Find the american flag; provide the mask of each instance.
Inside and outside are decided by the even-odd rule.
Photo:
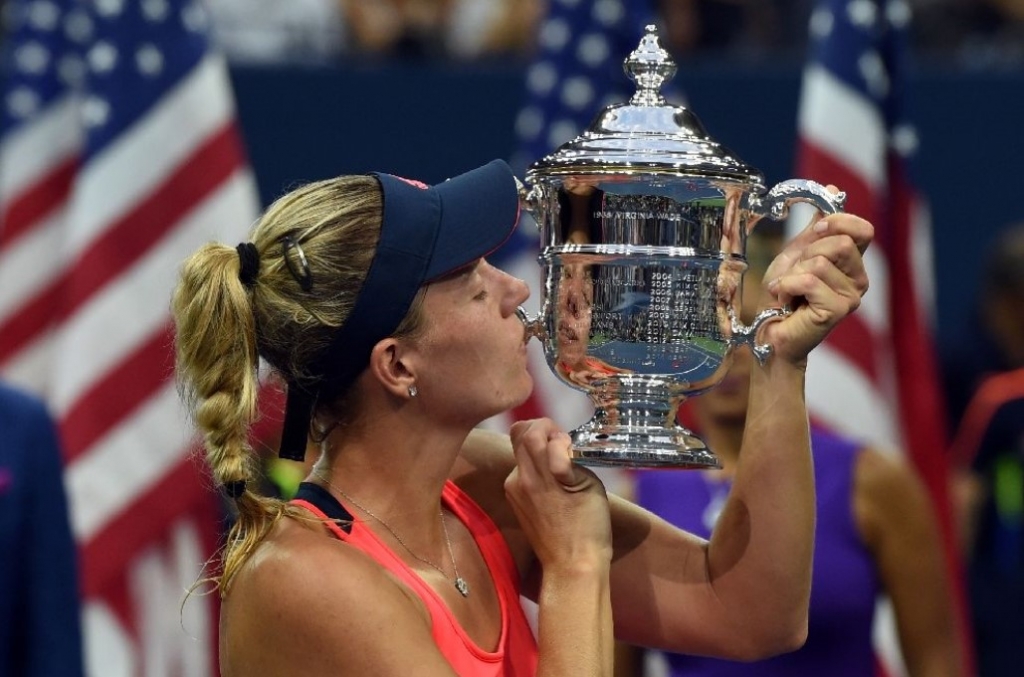
[[[810,357],[806,394],[812,417],[825,426],[885,450],[901,450],[908,455],[930,493],[943,533],[947,561],[953,580],[960,581],[960,566],[955,549],[948,497],[946,418],[931,334],[934,300],[930,221],[927,206],[910,179],[910,165],[918,140],[904,108],[907,31],[912,16],[908,4],[901,0],[820,0],[810,19],[811,54],[803,75],[799,113],[796,175],[841,187],[848,195],[846,209],[873,222],[877,236],[865,259],[872,286],[857,314],[844,321]],[[893,635],[882,625],[876,635],[885,666],[895,674],[901,671]],[[961,600],[961,627],[966,646],[966,624],[959,584],[953,598]],[[792,226],[801,228],[805,219],[790,219]]]
[[[194,440],[174,387],[169,299],[180,261],[206,240],[239,241],[257,215],[258,200],[239,137],[224,62],[208,49],[206,16],[199,0],[8,0],[5,7],[5,74],[0,129],[0,377],[43,395],[59,421],[73,529],[79,543],[88,674],[105,676],[165,675],[202,676],[215,674],[216,602],[211,595],[192,595],[183,607],[184,590],[196,581],[218,538],[219,505],[188,454]]]
[[[536,56],[526,70],[524,102],[514,124],[519,146],[510,164],[519,172],[584,131],[596,114],[608,104],[626,102],[635,90],[623,71],[623,61],[637,46],[647,24],[654,23],[650,0],[550,0],[548,11],[538,29]]]

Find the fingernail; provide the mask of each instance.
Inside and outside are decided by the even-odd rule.
[[[825,220],[820,220],[814,224],[813,229],[815,232],[820,233],[825,232],[828,228],[828,222]]]
[[[779,286],[779,278],[775,278],[768,283],[768,290],[774,294],[777,290]]]

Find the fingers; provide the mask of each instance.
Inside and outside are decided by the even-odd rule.
[[[869,281],[860,248],[851,236],[843,234],[828,236],[813,243],[801,252],[792,270],[798,270],[806,272],[823,272],[833,268],[849,278],[858,294],[862,296],[868,289]]]
[[[814,272],[817,268],[807,263],[819,257],[831,263],[840,271],[849,277],[861,296],[868,290],[868,278],[862,255],[873,238],[874,231],[870,223],[858,217],[847,214],[835,214],[816,221],[791,241],[787,245],[768,268],[765,278],[771,285],[775,285],[778,279],[795,272],[798,265],[803,272]]]
[[[510,435],[521,481],[533,486],[554,481],[567,488],[571,488],[583,481],[584,477],[572,461],[570,438],[549,419],[538,419],[534,420],[517,422],[510,427]]]
[[[805,256],[805,251],[820,241],[827,238],[848,238],[858,252],[863,255],[874,236],[874,228],[869,222],[852,214],[839,213],[828,215],[814,221],[790,241],[786,245],[773,262],[768,271],[769,279],[783,275]]]
[[[785,330],[780,326],[771,330],[780,337],[786,336],[790,347],[784,351],[799,361],[805,359],[807,351],[823,339],[835,324],[858,308],[869,284],[863,253],[873,237],[873,228],[867,221],[848,214],[834,214],[818,220],[792,241],[768,269],[768,291],[782,304],[791,307],[795,313]]]
[[[824,256],[818,256],[799,263],[786,275],[776,280],[771,288],[781,303],[790,306],[799,305],[806,308],[815,316],[814,320],[816,324],[829,325],[857,309],[860,305],[863,292],[859,283]],[[794,300],[802,300],[798,305]]]
[[[848,234],[827,236],[814,242],[798,252],[790,252],[795,257],[786,273],[769,281],[769,290],[776,295],[780,302],[788,305],[795,298],[805,296],[803,292],[818,288],[819,281],[837,294],[851,301],[851,310],[859,306],[860,299],[867,290],[869,282],[861,252],[855,240]]]
[[[874,229],[871,223],[855,215],[846,213],[830,214],[809,226],[809,230],[821,237],[840,235],[846,235],[852,239],[860,253],[864,253],[874,237]]]

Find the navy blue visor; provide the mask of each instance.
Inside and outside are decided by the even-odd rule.
[[[328,350],[313,367],[313,372],[321,375],[318,386],[310,389],[289,382],[284,425],[279,455],[296,461],[304,459],[312,411],[319,398],[331,399],[352,384],[367,366],[374,344],[393,334],[407,314],[422,285],[457,271],[496,251],[512,234],[519,218],[519,200],[516,180],[505,161],[497,160],[433,186],[387,174],[372,173],[381,185],[383,200],[383,220],[376,252],[351,314],[336,333]]]

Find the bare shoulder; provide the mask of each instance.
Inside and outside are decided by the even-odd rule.
[[[402,669],[415,670],[417,666],[407,658],[416,655],[422,665],[439,667],[418,674],[450,674],[431,637],[429,613],[414,594],[365,553],[328,535],[321,525],[283,518],[240,571],[223,601],[221,623],[221,670],[225,677],[253,674],[267,675],[314,674],[356,675],[365,674],[400,674]],[[394,641],[408,648],[395,657]]]
[[[858,457],[855,468],[855,488],[858,493],[862,492],[882,501],[900,501],[908,492],[912,494],[923,490],[920,480],[914,470],[903,457],[895,453],[886,453],[869,447],[862,450]]]
[[[907,521],[927,516],[930,509],[926,492],[920,479],[905,459],[894,453],[887,453],[871,448],[864,448],[857,458],[854,476],[854,512],[858,528],[868,546],[876,544],[887,532]]]

